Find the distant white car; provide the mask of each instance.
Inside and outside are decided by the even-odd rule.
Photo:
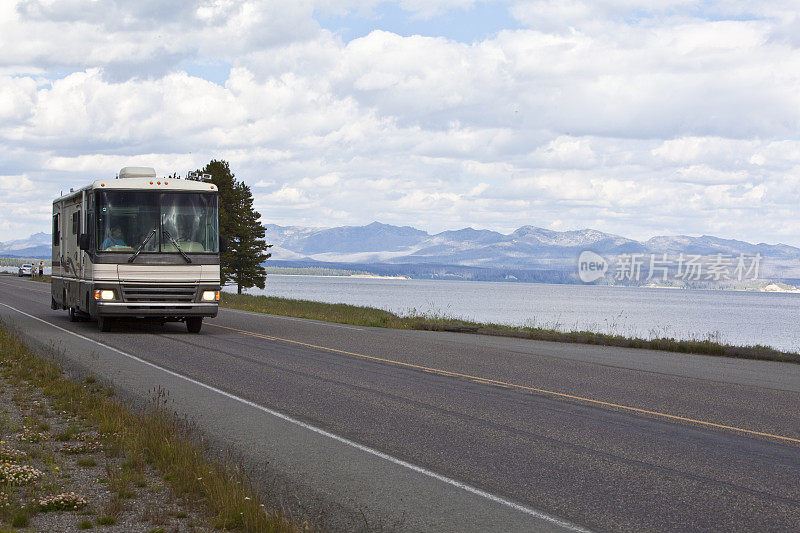
[[[28,276],[32,277],[33,273],[33,265],[29,264],[24,264],[19,267],[18,272],[18,276],[20,277],[24,276]]]

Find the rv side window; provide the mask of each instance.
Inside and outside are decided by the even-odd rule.
[[[60,242],[59,221],[59,214],[55,214],[53,217],[53,227],[52,236],[53,240],[52,244],[54,247],[58,247]]]

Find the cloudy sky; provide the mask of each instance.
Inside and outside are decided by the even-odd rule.
[[[588,227],[641,239],[662,234],[710,234],[758,242],[800,244],[800,8],[796,1],[584,0],[443,0],[173,1],[139,0],[0,0],[0,242],[48,230],[52,198],[62,190],[115,174],[122,166],[154,166],[160,176],[201,167],[212,158],[228,160],[237,176],[251,186],[263,221],[285,225],[334,226],[380,222],[413,226],[433,232],[470,226],[506,232],[527,224],[562,230]]]

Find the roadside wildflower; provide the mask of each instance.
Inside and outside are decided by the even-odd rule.
[[[28,456],[24,451],[18,450],[8,446],[5,446],[3,442],[0,442],[0,461],[15,461],[26,458]]]
[[[50,438],[49,434],[45,432],[35,432],[32,428],[28,427],[23,427],[23,431],[15,435],[16,439],[20,441],[25,442],[36,443]]]
[[[45,475],[40,471],[30,466],[22,465],[10,464],[7,462],[0,466],[0,484],[5,483],[16,485],[20,485],[34,482]]]
[[[103,435],[96,431],[90,431],[83,433],[77,434],[73,437],[77,441],[85,442],[94,441],[100,441]]]
[[[85,506],[88,504],[88,499],[73,492],[68,492],[43,498],[38,501],[39,506],[42,511],[49,511],[76,510]]]
[[[62,445],[61,450],[63,453],[70,454],[77,454],[90,453],[98,451],[102,449],[102,443],[98,441],[91,441],[87,442],[79,442],[76,444],[66,444]]]

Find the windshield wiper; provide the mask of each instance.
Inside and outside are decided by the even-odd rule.
[[[176,248],[180,253],[186,261],[188,263],[192,263],[191,259],[180,247],[177,242],[165,228],[162,228],[162,231]]]
[[[128,258],[128,263],[132,263],[144,247],[155,234],[157,232],[157,228],[153,228],[153,229],[140,244],[133,255]]]

